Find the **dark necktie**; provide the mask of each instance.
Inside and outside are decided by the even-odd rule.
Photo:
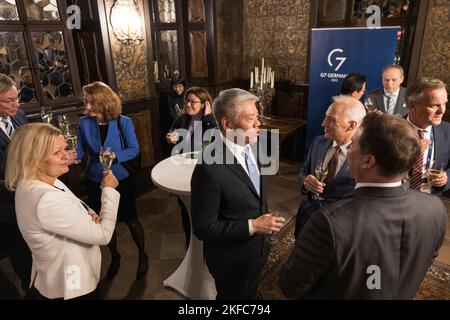
[[[425,150],[421,150],[419,157],[415,162],[413,166],[411,171],[410,186],[411,189],[416,190],[420,189],[420,188],[422,181],[423,160],[423,158]],[[420,141],[422,141],[424,137],[424,134],[422,130],[418,130],[418,133]]]
[[[339,157],[339,155],[341,150],[339,146],[335,146],[334,148],[334,152],[327,165],[327,175],[325,180],[324,182],[328,188],[331,184],[333,180],[336,173]]]
[[[2,118],[2,120],[1,120],[4,126],[6,134],[7,134],[10,139],[14,131],[14,129],[12,125],[11,120],[10,121],[9,117],[5,117],[7,118]]]

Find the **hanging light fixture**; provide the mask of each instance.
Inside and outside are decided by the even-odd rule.
[[[114,0],[110,13],[110,22],[114,36],[119,40],[122,44],[127,45],[134,43],[140,44],[144,39],[142,32],[142,28],[141,17],[138,6],[136,0]]]

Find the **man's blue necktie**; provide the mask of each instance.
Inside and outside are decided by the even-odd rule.
[[[250,155],[251,149],[248,145],[244,150],[244,156],[246,163],[249,175],[250,178],[258,194],[259,196],[260,194],[260,175],[258,171],[257,165],[254,160],[254,158]]]
[[[4,126],[6,134],[11,138],[12,135],[14,131],[14,129],[12,125],[11,120],[10,121],[9,117],[5,117],[7,118],[2,118],[2,120],[1,120]]]

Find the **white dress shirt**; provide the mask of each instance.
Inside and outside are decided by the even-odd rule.
[[[398,182],[386,183],[371,183],[367,182],[363,183],[357,183],[355,187],[355,189],[361,188],[364,187],[377,187],[392,188],[401,186],[402,182],[400,181],[396,181]]]
[[[426,179],[426,172],[429,167],[432,167],[433,163],[432,164],[434,157],[435,150],[434,145],[435,145],[433,140],[432,143],[425,151],[423,157],[422,177]],[[407,122],[408,121],[413,125],[416,130],[420,130],[424,133],[424,138],[429,140],[431,141],[432,126],[431,125],[427,127],[424,129],[418,127],[413,123],[411,121],[408,114],[407,118]],[[431,149],[431,158],[430,162],[427,168],[427,160],[428,154],[430,151],[430,147]]]
[[[340,146],[339,146],[340,150],[338,158],[338,163],[336,169],[334,178],[338,173],[342,167],[347,157],[347,146],[349,146],[351,142],[352,141],[350,141],[346,143]],[[338,146],[337,142],[335,141],[334,140],[332,146],[328,149],[325,155],[323,163],[323,169],[327,168],[328,164],[332,157],[335,152],[335,147]]]
[[[397,104],[400,88],[397,89],[397,90],[392,93],[386,92],[385,88],[384,90],[383,88],[384,95],[383,93],[384,105],[386,106],[386,110],[389,111],[388,99],[388,95],[392,97],[390,98],[395,102],[392,102],[393,106],[394,106],[391,114],[394,114],[395,112],[395,108]]]

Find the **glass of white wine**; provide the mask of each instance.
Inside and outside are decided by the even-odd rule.
[[[374,108],[373,102],[370,98],[366,98],[365,102],[364,103],[365,108],[367,112],[368,112],[373,109],[373,106]]]
[[[111,149],[110,147],[104,147],[102,146],[100,150],[99,157],[99,161],[103,168],[103,170],[104,172],[110,170],[113,161],[116,157],[115,154]]]
[[[41,106],[40,115],[41,118],[43,122],[47,123],[51,123],[53,116],[52,110],[49,106],[47,109],[43,106]]]
[[[424,191],[431,194],[432,188],[432,180],[436,178],[443,172],[444,168],[444,163],[434,163],[427,171],[426,178],[427,176],[427,185],[428,189]]]
[[[323,164],[321,160],[320,160],[318,161],[317,162],[314,171],[314,175],[319,181],[319,182],[323,183],[323,182],[327,176],[328,172],[328,171],[327,167],[323,168]],[[318,194],[313,193],[312,198],[312,199],[320,201],[326,200],[323,197]]]
[[[77,147],[77,135],[69,132],[65,135],[65,137],[68,149],[75,150]],[[81,161],[76,159],[73,163],[76,164],[80,163]]]
[[[266,238],[265,239],[267,243],[271,244],[271,245],[275,244],[279,242],[278,238],[276,237],[274,233],[270,234],[272,235],[266,236]],[[279,211],[274,211],[273,213],[272,211],[272,216],[276,217],[280,217],[282,216]]]

